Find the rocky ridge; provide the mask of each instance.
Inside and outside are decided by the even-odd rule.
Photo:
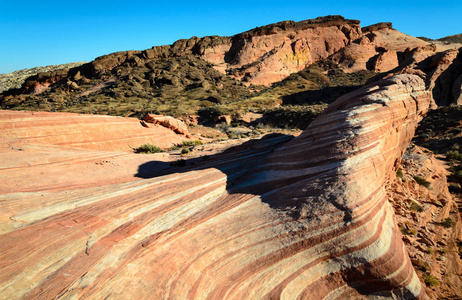
[[[29,69],[24,69],[5,74],[0,74],[0,93],[12,89],[19,89],[28,78],[35,75],[39,73],[46,72],[54,71],[62,69],[68,69],[81,66],[87,62],[77,62],[75,63],[70,63],[58,65],[52,65],[40,67],[37,67]]]
[[[1,108],[89,113],[142,117],[148,113],[168,115],[188,121],[204,123],[210,122],[220,115],[232,115],[232,121],[238,122],[240,116],[253,110],[274,109],[283,106],[282,111],[290,109],[289,115],[295,113],[294,108],[285,104],[285,96],[291,93],[308,102],[313,90],[321,90],[334,99],[360,85],[364,84],[363,80],[342,83],[338,89],[331,88],[330,76],[346,72],[358,78],[369,78],[376,73],[384,74],[411,73],[425,77],[436,69],[438,64],[427,64],[431,56],[438,57],[445,48],[402,33],[392,28],[391,23],[381,23],[361,28],[359,21],[345,19],[340,16],[329,16],[300,22],[286,21],[261,27],[230,37],[212,36],[180,40],[171,45],[159,46],[141,51],[127,51],[108,54],[82,66],[63,71],[40,73],[28,79],[21,89],[8,91],[0,94]],[[441,101],[435,95],[436,103],[452,103],[459,100],[447,99],[449,93],[444,90]],[[327,63],[339,66],[317,71],[313,66]],[[430,81],[437,82],[439,74],[445,77],[447,73],[437,71]],[[456,85],[460,78],[450,78],[454,83],[454,95],[459,95]],[[280,90],[288,80],[293,80],[289,90]],[[298,80],[294,74],[298,74],[305,80]],[[434,85],[435,90],[441,87],[439,83]],[[425,63],[424,67],[416,64]]]

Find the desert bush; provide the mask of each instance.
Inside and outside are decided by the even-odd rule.
[[[423,277],[424,283],[429,287],[434,286],[438,286],[439,284],[439,280],[438,282],[437,278],[430,274],[424,274]]]
[[[419,212],[423,212],[424,210],[422,206],[415,202],[412,202],[410,208],[412,211]]]
[[[454,172],[454,176],[455,176],[457,180],[461,181],[462,179],[462,170],[458,170]]]
[[[134,150],[136,151],[134,152],[138,153],[142,153],[146,154],[157,153],[163,152],[162,149],[154,145],[150,144],[144,144]]]
[[[180,149],[182,147],[179,145],[173,145],[175,146],[170,146],[172,147],[168,148],[168,151],[172,151]]]
[[[456,150],[451,150],[446,152],[446,159],[450,160],[451,161],[462,161],[462,154],[461,154]]]
[[[408,226],[400,226],[400,229],[403,235],[408,235],[413,236],[417,234],[417,230],[411,226],[410,225]]]
[[[198,145],[202,145],[203,144],[202,141],[198,140],[185,140],[187,141],[183,141],[182,146],[185,147],[189,147]]]
[[[449,217],[447,218],[445,218],[441,223],[442,226],[446,228],[450,228],[454,226],[455,224],[455,222]]]
[[[416,269],[421,270],[423,272],[425,272],[429,270],[430,268],[429,264],[427,262],[420,260],[416,260],[418,261],[412,263],[415,265]]]
[[[190,153],[190,150],[188,148],[184,148],[181,150],[181,154],[186,154]]]
[[[404,175],[403,172],[401,168],[399,168],[396,173],[396,176],[401,179],[405,176]]]
[[[423,186],[427,188],[427,190],[430,186],[430,182],[423,178],[419,176],[415,176],[413,177],[414,179],[418,184]]]

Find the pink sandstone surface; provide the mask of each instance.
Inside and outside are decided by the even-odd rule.
[[[178,126],[182,124],[181,130],[174,130],[158,124],[153,124],[148,128],[142,125],[138,119],[120,117],[64,113],[10,111],[0,110],[0,139],[13,138],[26,140],[31,143],[64,146],[107,151],[131,151],[143,144],[150,143],[163,148],[167,148],[176,144],[181,144],[182,140],[190,136],[186,125],[178,120]]]
[[[362,88],[337,100],[298,137],[288,142],[285,136],[263,139],[215,156],[191,167],[167,167],[155,156],[139,165],[136,175],[130,170],[118,170],[127,180],[104,183],[104,178],[96,177],[103,184],[79,185],[84,176],[76,177],[73,186],[54,185],[54,180],[72,167],[55,158],[63,150],[49,151],[49,168],[56,172],[31,190],[34,180],[4,184],[0,201],[1,222],[0,235],[0,297],[7,299],[91,298],[182,299],[243,299],[248,298],[289,299],[408,298],[427,299],[426,293],[410,262],[384,188],[392,180],[400,160],[413,135],[418,122],[427,112],[431,97],[422,79],[413,75],[398,75]],[[3,147],[4,157],[0,178],[25,174],[26,158],[15,145]],[[110,164],[96,164],[92,161],[82,173],[101,167],[109,171]],[[97,155],[97,151],[83,150],[80,156]],[[163,167],[168,173],[155,174]]]

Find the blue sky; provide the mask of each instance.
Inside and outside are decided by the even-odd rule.
[[[299,21],[320,16],[340,14],[349,19],[359,19],[362,26],[388,21],[393,23],[394,28],[411,35],[437,38],[462,33],[462,1],[451,0],[442,2],[430,1],[411,2],[407,1],[300,1],[296,0],[286,1],[179,1],[85,1],[20,1],[0,0],[0,73],[6,73],[25,68],[79,61],[90,61],[99,56],[113,52],[127,50],[142,50],[157,45],[170,44],[179,39],[195,36],[220,35],[231,35],[267,24],[285,20]]]

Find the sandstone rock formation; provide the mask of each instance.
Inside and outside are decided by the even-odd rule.
[[[336,53],[332,55],[331,59],[343,65],[346,71],[351,72],[360,70],[369,69],[379,72],[384,72],[389,71],[399,66],[398,53],[408,50],[429,45],[430,44],[422,40],[402,33],[394,29],[389,26],[373,26],[365,29],[361,37],[360,37]]]
[[[330,56],[361,36],[361,29],[357,20],[347,20],[340,16],[329,16],[300,22],[288,21],[281,22],[261,27],[230,37],[209,36],[203,38],[193,37],[189,39],[179,40],[169,46],[158,46],[142,51],[124,51],[102,56],[87,64],[66,74],[41,74],[31,79],[23,88],[23,92],[42,92],[45,85],[54,83],[68,76],[72,78],[79,72],[79,76],[99,77],[121,65],[127,64],[132,67],[139,67],[159,59],[171,57],[179,57],[193,54],[213,65],[213,67],[222,73],[226,73],[248,84],[254,84],[269,85],[305,68],[312,63]]]
[[[455,50],[450,50],[434,55],[431,60],[429,67],[432,71],[427,75],[427,83],[432,91],[436,104],[441,105],[458,104],[457,89],[460,94],[460,82],[457,80],[459,76],[462,76],[462,48]]]
[[[388,198],[394,209],[399,227],[404,234],[403,239],[412,262],[418,274],[425,278],[434,278],[437,284],[428,285],[427,291],[430,297],[436,299],[459,299],[462,292],[462,277],[459,275],[462,269],[462,261],[459,255],[458,243],[462,238],[462,230],[458,208],[453,196],[449,191],[446,177],[447,171],[444,166],[429,150],[412,144],[407,150],[401,162],[399,175],[395,178],[387,188]],[[455,220],[456,225],[448,228],[441,226],[441,221],[447,218]],[[415,178],[423,178],[428,183],[427,187],[416,182]]]
[[[406,35],[392,28],[391,23],[381,23],[361,28],[359,21],[345,19],[340,16],[329,16],[300,22],[286,21],[256,28],[230,37],[209,36],[201,38],[197,37],[177,41],[171,45],[154,47],[143,51],[123,51],[102,56],[87,64],[65,71],[40,73],[28,79],[21,89],[0,94],[0,103],[4,109],[14,109],[81,112],[88,106],[91,113],[141,117],[152,112],[186,120],[191,116],[206,124],[198,110],[208,115],[207,109],[216,109],[215,104],[226,106],[232,102],[243,101],[253,98],[250,104],[259,108],[263,106],[276,107],[286,100],[283,92],[269,101],[267,97],[258,99],[257,93],[265,89],[262,85],[275,87],[284,83],[279,80],[290,79],[290,75],[316,63],[336,62],[349,74],[380,72],[405,73],[414,74],[427,78],[427,85],[431,86],[436,105],[446,105],[458,102],[460,97],[460,82],[456,80],[460,74],[460,59],[453,55],[461,50],[451,49],[441,53],[441,45]],[[323,76],[336,72],[333,68],[319,72],[318,78],[310,78],[305,82],[295,85],[300,91],[297,96],[302,99],[318,84],[318,88],[330,87],[329,83],[324,84]],[[235,104],[231,113],[227,108],[219,110],[209,119],[226,114],[235,116],[246,111],[250,103]],[[441,59],[443,55],[447,60],[439,66],[431,61]],[[339,80],[338,85],[357,85],[361,83],[349,83]]]
[[[9,111],[0,110],[0,139],[22,139],[35,144],[54,145],[108,151],[131,151],[143,144],[148,143],[164,148],[170,147],[176,144],[181,144],[182,140],[190,136],[186,124],[181,130],[153,124],[148,128],[144,127],[138,119],[95,115],[85,115],[65,113]]]
[[[181,134],[188,138],[191,136],[189,132],[188,127],[185,123],[172,117],[168,116],[149,114],[143,118],[143,121],[153,124],[158,124],[167,128],[179,134]]]
[[[432,92],[433,100],[433,105],[444,106],[455,104],[459,106],[462,75],[462,48],[458,49],[451,49],[440,52],[437,52],[437,48],[434,44],[429,46],[419,47],[413,49],[409,49],[403,53],[402,60],[399,66],[391,71],[387,76],[392,76],[396,74],[415,74],[425,79],[427,88]]]
[[[7,299],[62,298],[203,298],[222,299],[265,298],[344,299],[354,297],[426,298],[426,294],[412,266],[403,244],[384,186],[393,179],[399,161],[414,132],[417,123],[427,111],[431,97],[420,78],[412,75],[399,75],[367,86],[337,100],[298,137],[272,151],[277,144],[288,140],[284,137],[264,139],[212,158],[191,168],[169,167],[170,172],[160,176],[161,161],[139,165],[138,178],[90,187],[68,188],[62,186],[49,190],[30,191],[26,186],[4,186],[0,204],[0,295]],[[20,171],[18,167],[2,167],[0,177]],[[54,164],[57,169],[65,168],[64,164]]]

